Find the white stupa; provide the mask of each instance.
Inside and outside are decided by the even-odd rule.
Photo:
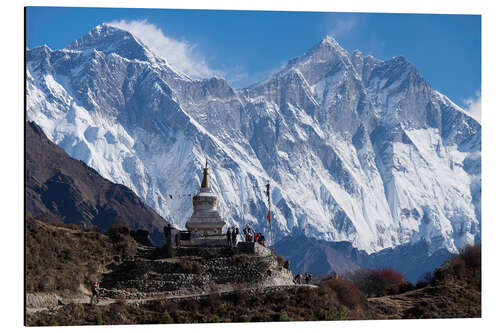
[[[218,198],[216,194],[211,191],[209,176],[208,161],[203,171],[203,177],[201,185],[200,192],[192,198],[193,206],[193,213],[186,223],[186,229],[192,233],[196,237],[222,235],[222,230],[225,225],[225,223],[220,216],[218,210]]]

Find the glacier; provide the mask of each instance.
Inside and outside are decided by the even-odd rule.
[[[274,241],[295,233],[330,241],[348,241],[356,248],[371,253],[405,244],[427,241],[433,250],[444,249],[455,253],[467,243],[481,242],[481,124],[424,80],[416,68],[402,56],[380,61],[359,51],[347,52],[331,37],[327,36],[303,55],[289,61],[285,67],[264,81],[240,90],[233,89],[223,78],[193,79],[178,71],[129,32],[106,24],[101,24],[63,49],[55,50],[43,45],[26,51],[26,119],[36,122],[51,140],[73,157],[83,161],[109,180],[126,185],[162,216],[179,228],[183,228],[192,211],[191,198],[199,189],[203,167],[207,159],[211,169],[213,190],[220,196],[220,214],[226,222],[241,229],[247,225],[269,233],[265,184],[270,180]]]

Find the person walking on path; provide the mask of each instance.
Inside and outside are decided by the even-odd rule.
[[[99,300],[100,288],[99,283],[96,281],[94,281],[92,288],[92,297],[91,295],[90,305],[94,305],[94,298],[95,300],[95,304],[97,304]]]

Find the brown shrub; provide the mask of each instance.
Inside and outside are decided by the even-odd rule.
[[[481,290],[481,245],[478,244],[473,246],[468,245],[463,249],[453,258],[446,260],[444,264],[434,270],[431,282],[434,286],[442,283],[446,283],[447,281],[456,279],[465,280],[477,289]]]
[[[414,286],[404,279],[403,275],[399,272],[391,268],[386,268],[378,270],[359,270],[346,276],[350,280],[365,294],[370,297],[386,295],[390,293],[396,293],[400,290],[411,290]]]
[[[395,284],[390,285],[385,289],[385,293],[388,295],[395,295],[399,294],[415,289],[415,287],[411,283],[407,281],[403,281]]]
[[[453,269],[453,274],[457,276],[458,277],[463,277],[466,273],[466,261],[459,256],[453,258],[450,263],[452,271]]]
[[[285,261],[283,256],[281,255],[279,255],[276,257],[278,262],[278,266],[282,267],[284,265]]]
[[[342,279],[334,279],[321,282],[321,286],[327,290],[329,289],[334,292],[339,302],[343,304],[352,309],[361,306],[364,302],[364,297],[356,286],[350,281]],[[327,293],[331,295],[332,293],[327,291]]]
[[[480,243],[475,245],[467,245],[464,249],[460,251],[458,257],[464,260],[467,266],[471,268],[475,271],[481,267],[481,247]]]

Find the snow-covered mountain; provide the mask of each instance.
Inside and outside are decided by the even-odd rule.
[[[241,228],[247,223],[260,230],[267,229],[264,184],[271,179],[273,214],[273,230],[277,239],[294,232],[330,241],[350,241],[356,248],[370,252],[427,239],[433,250],[444,248],[452,252],[480,238],[481,204],[481,125],[424,80],[415,67],[401,56],[382,61],[358,52],[348,53],[332,37],[327,37],[305,54],[288,62],[286,67],[263,82],[238,91],[221,78],[194,80],[177,71],[129,32],[104,24],[96,27],[85,36],[59,51],[42,46],[27,51],[27,118],[39,124],[49,138],[73,157],[82,160],[105,177],[129,187],[162,216],[181,229],[192,212],[191,194],[198,192],[205,158],[211,167],[213,190],[221,196],[219,211],[226,221]]]

